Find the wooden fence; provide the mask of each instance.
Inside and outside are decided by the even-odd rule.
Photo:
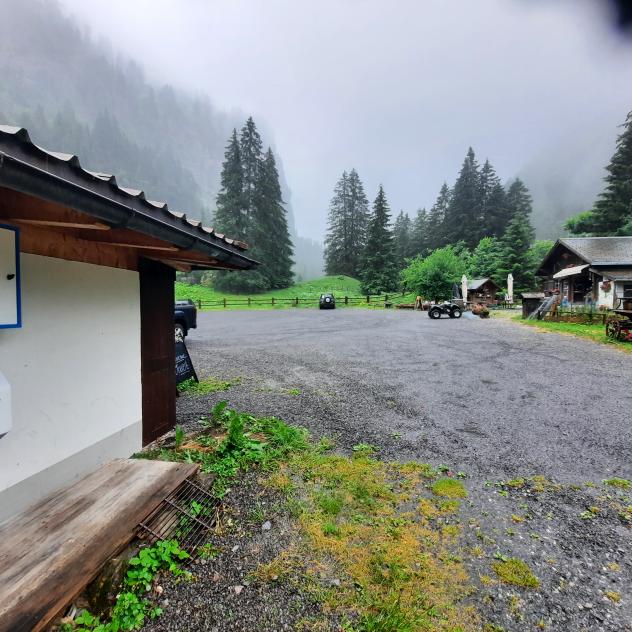
[[[281,298],[275,297],[265,298],[256,298],[246,297],[242,299],[225,298],[212,301],[207,301],[199,299],[195,301],[199,309],[219,307],[226,308],[236,306],[246,307],[268,305],[273,307],[284,305],[294,306],[307,305],[319,306],[320,295],[306,298],[296,297]],[[387,305],[394,296],[400,296],[399,294],[384,294],[382,295],[348,296],[336,297],[336,304],[352,305],[365,304],[380,304]],[[401,297],[407,295],[402,292]]]
[[[558,309],[553,317],[549,315],[543,319],[553,322],[567,322],[581,324],[600,324],[605,325],[606,320],[611,314],[605,311],[591,311],[583,309],[579,310],[568,309],[562,310]]]

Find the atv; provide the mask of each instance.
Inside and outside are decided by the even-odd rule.
[[[451,318],[460,318],[462,314],[462,308],[458,304],[447,301],[443,302],[443,303],[431,306],[428,312],[428,314],[431,319],[439,319],[443,314],[447,314]]]

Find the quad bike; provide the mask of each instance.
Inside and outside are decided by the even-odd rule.
[[[451,318],[460,318],[462,314],[462,308],[458,305],[451,302],[447,301],[440,304],[436,305],[430,307],[428,314],[431,319],[439,319],[443,314],[447,314]]]

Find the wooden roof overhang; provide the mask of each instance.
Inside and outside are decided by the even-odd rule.
[[[0,126],[0,222],[17,226],[21,229],[21,252],[132,270],[137,270],[141,258],[157,260],[177,270],[207,269],[248,270],[259,264],[245,255],[246,244],[226,237],[179,213],[169,210],[166,203],[148,201],[143,192],[119,187],[114,176],[84,170],[76,156],[45,151],[32,143],[25,129]]]

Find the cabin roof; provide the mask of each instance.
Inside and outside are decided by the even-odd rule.
[[[632,236],[628,237],[593,237],[559,238],[541,263],[540,270],[545,269],[562,249],[566,249],[587,263],[596,266],[616,266],[627,265],[632,266]]]
[[[468,290],[474,291],[479,289],[487,283],[489,282],[493,284],[495,287],[500,288],[491,278],[480,278],[478,279],[472,279],[468,281]]]
[[[0,125],[0,186],[49,201],[94,217],[112,228],[131,230],[172,244],[183,251],[194,251],[208,258],[208,265],[201,259],[196,261],[196,268],[211,267],[237,269],[249,269],[259,264],[245,254],[248,245],[205,226],[198,220],[189,218],[186,213],[170,209],[166,202],[148,199],[144,191],[120,186],[114,175],[85,169],[76,155],[44,149],[33,143],[26,129],[12,126]]]

